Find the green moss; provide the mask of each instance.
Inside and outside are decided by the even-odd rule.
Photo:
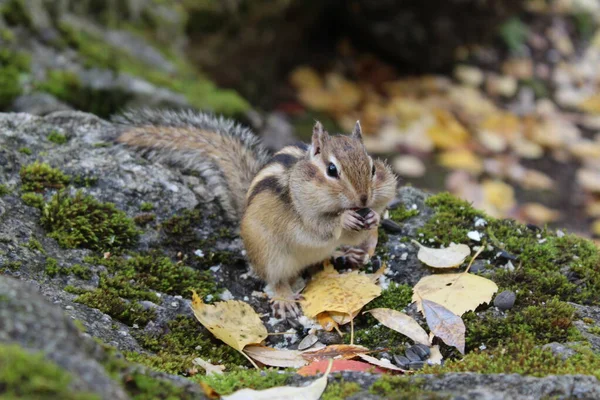
[[[125,352],[124,355],[127,361],[140,364],[153,369],[154,370],[167,373],[187,376],[191,375],[192,370],[201,368],[194,365],[193,361],[196,356],[192,354],[188,355],[174,355],[163,352],[159,353],[158,355],[135,352]]]
[[[241,354],[219,340],[215,339],[213,335],[203,329],[198,321],[194,318],[180,315],[167,323],[165,331],[159,334],[138,333],[135,336],[139,344],[147,350],[156,353],[158,357],[165,359],[170,362],[179,357],[184,361],[191,356],[198,356],[214,364],[225,364],[228,369],[251,365]],[[178,373],[185,374],[189,367],[187,363],[178,365]]]
[[[152,213],[143,213],[135,216],[133,219],[136,225],[141,226],[145,226],[152,222],[156,219],[156,215]]]
[[[380,296],[368,303],[365,309],[384,308],[390,308],[396,310],[402,310],[412,302],[412,287],[408,285],[391,282],[387,289],[383,290]]]
[[[418,209],[406,208],[401,205],[397,207],[389,210],[389,215],[390,219],[395,220],[393,221],[399,222],[403,221],[418,215],[419,211]]]
[[[2,184],[0,184],[0,197],[5,196],[11,193],[11,189],[6,185]]]
[[[232,115],[240,114],[249,108],[249,104],[234,91],[215,87],[213,83],[200,73],[188,62],[180,57],[173,58],[172,60],[178,70],[176,74],[170,74],[140,61],[130,54],[109,44],[101,37],[97,37],[78,29],[73,28],[67,24],[63,23],[59,26],[64,39],[69,46],[75,48],[84,61],[85,65],[89,67],[97,67],[109,69],[121,73],[125,73],[142,78],[155,85],[163,87],[184,95],[192,106],[199,109],[208,109],[221,114]]]
[[[34,251],[39,251],[44,254],[45,254],[45,251],[42,245],[36,238],[32,236],[28,242],[25,246],[30,249]]]
[[[20,175],[22,183],[23,190],[29,192],[41,192],[47,189],[63,189],[70,181],[70,177],[64,174],[59,169],[53,168],[47,164],[37,161],[33,163],[22,167],[20,171]]]
[[[57,260],[50,257],[46,259],[46,265],[45,270],[46,274],[52,277],[53,277],[60,273],[61,271],[61,267],[59,267]]]
[[[370,393],[380,396],[386,399],[395,400],[403,400],[424,399],[434,400],[449,399],[450,396],[428,391],[422,389],[423,384],[421,380],[404,376],[400,376],[382,375],[369,389]]]
[[[197,397],[190,394],[186,394],[183,388],[178,387],[167,381],[155,378],[144,374],[138,371],[136,371],[123,377],[123,382],[124,388],[133,400],[154,400],[158,399],[175,400],[190,400]]]
[[[600,335],[600,326],[595,326],[588,329],[588,332],[595,335]]]
[[[32,150],[30,148],[26,147],[23,147],[19,149],[19,152],[26,155],[30,155],[32,154]]]
[[[21,268],[22,264],[20,261],[13,261],[9,262],[5,262],[3,266],[0,269],[0,273],[1,273],[7,270],[11,271],[15,271]]]
[[[67,139],[66,135],[62,134],[57,131],[52,131],[48,134],[47,138],[49,141],[59,145],[65,144],[66,143],[68,139]]]
[[[138,254],[132,257],[112,257],[108,259],[101,257],[86,258],[87,262],[106,266],[111,277],[105,276],[101,278],[101,286],[118,290],[127,290],[140,293],[155,291],[173,295],[191,295],[191,289],[196,290],[201,297],[209,295],[217,295],[218,291],[213,279],[208,272],[196,270],[184,265],[174,263],[158,251],[154,251],[147,254]]]
[[[140,205],[140,210],[144,212],[148,212],[153,210],[154,209],[154,205],[152,203],[148,202],[142,202],[141,207]]]
[[[198,378],[200,381],[204,382],[213,389],[221,396],[230,394],[240,389],[249,388],[257,390],[267,389],[272,387],[281,386],[285,384],[290,375],[277,370],[269,369],[261,370],[251,369],[249,370],[241,370],[229,372],[222,375],[211,375]]]
[[[462,316],[466,326],[466,341],[467,349],[474,349],[484,343],[488,348],[494,346],[503,341],[520,334],[526,334],[534,336],[537,344],[543,344],[555,341],[560,342],[573,341],[581,339],[579,331],[573,326],[574,308],[568,304],[557,299],[553,299],[544,304],[533,305],[517,310],[509,312],[504,318],[486,314],[482,318],[471,312]]]
[[[587,375],[593,375],[600,378],[600,355],[596,354],[588,348],[581,346],[577,347],[578,353],[564,360],[556,356],[549,350],[542,349],[533,335],[522,333],[505,340],[493,349],[485,351],[473,351],[460,360],[449,360],[442,366],[428,366],[420,372],[427,373],[465,372],[470,371],[484,374],[515,373],[540,377],[550,375],[580,374]]]
[[[44,206],[42,216],[41,223],[49,232],[48,236],[55,238],[62,247],[69,248],[81,247],[99,251],[108,251],[117,252],[134,244],[137,240],[139,233],[132,219],[128,218],[125,213],[119,210],[111,203],[102,203],[90,196],[78,191],[74,197],[68,196],[64,191],[60,191]]]
[[[529,34],[529,30],[525,24],[517,17],[511,18],[500,26],[499,33],[500,37],[502,38],[508,49],[512,52],[518,52],[522,49]]]
[[[2,5],[0,9],[0,15],[2,15],[8,24],[12,26],[18,25],[22,25],[28,27],[32,27],[32,22],[31,17],[26,4],[24,0],[9,0]]]
[[[343,400],[360,391],[361,389],[360,385],[355,382],[344,382],[343,380],[340,382],[330,383],[327,387],[320,400]]]
[[[31,192],[27,192],[22,195],[21,198],[24,203],[29,206],[37,208],[42,209],[44,205],[44,197],[40,194]]]
[[[11,368],[0,368],[0,386],[2,393],[2,398],[11,399],[23,398],[34,399],[61,399],[70,400],[99,399],[99,396],[70,389],[72,378],[70,374],[52,362],[45,359],[43,355],[31,353],[16,345],[0,344],[0,364]]]
[[[155,317],[155,310],[151,309],[144,309],[141,305],[136,302],[129,302],[125,301],[119,297],[112,291],[105,289],[96,289],[96,290],[84,293],[75,299],[76,302],[95,308],[128,325],[137,324],[142,327],[146,325],[149,321]]]
[[[202,215],[201,210],[184,210],[180,215],[176,215],[161,223],[160,228],[162,232],[166,235],[166,243],[176,243],[181,245],[189,244],[198,240],[193,228],[198,225],[202,220]]]
[[[21,82],[21,76],[29,71],[29,57],[23,53],[14,51],[7,48],[0,49],[0,109],[3,109],[9,106],[15,98],[21,94],[22,90],[20,80]]]
[[[131,95],[125,91],[117,88],[103,89],[99,89],[83,85],[78,76],[73,72],[61,70],[50,70],[45,81],[35,83],[38,90],[47,92],[78,109],[84,111],[92,113],[101,117],[107,117],[121,109],[131,98]]]

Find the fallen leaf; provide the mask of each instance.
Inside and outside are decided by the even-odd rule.
[[[459,316],[468,311],[476,309],[480,304],[487,303],[491,301],[493,294],[497,292],[498,288],[494,282],[480,276],[468,273],[454,273],[450,274],[436,274],[423,277],[414,287],[412,300],[417,302],[417,308],[423,312],[421,300],[428,300],[440,304]]]
[[[360,361],[340,359],[338,360],[333,360],[333,364],[331,372],[347,371],[366,372],[372,372],[385,373],[385,370],[368,363]],[[322,361],[317,361],[310,364],[297,370],[296,373],[302,376],[312,376],[324,372],[329,364],[329,360],[320,360]]]
[[[193,292],[192,302],[191,307],[195,316],[203,326],[211,332],[216,337],[240,352],[247,344],[256,344],[261,342],[267,337],[268,333],[259,316],[249,304],[240,301],[232,300],[214,303],[213,305],[205,304],[197,294]]]
[[[365,312],[369,313],[383,325],[400,333],[408,337],[417,343],[420,343],[429,346],[430,342],[427,332],[411,317],[401,312],[392,309],[384,308],[374,308]]]
[[[526,203],[521,206],[519,211],[522,215],[522,218],[528,222],[536,224],[543,224],[556,221],[561,217],[561,213],[559,211],[553,210],[541,204],[537,203]]]
[[[315,350],[306,350],[301,353],[301,357],[306,361],[311,362],[336,358],[351,359],[357,357],[355,356],[371,351],[367,348],[359,345],[331,345]]]
[[[486,180],[481,184],[484,198],[482,207],[489,215],[496,217],[503,217],[507,212],[515,207],[516,203],[514,192],[514,189],[509,185],[501,181],[495,180]]]
[[[439,249],[427,247],[414,240],[411,241],[420,247],[417,256],[419,260],[430,267],[439,268],[454,268],[463,263],[467,256],[471,255],[471,249],[466,244],[456,244],[452,243],[448,247]]]
[[[410,155],[404,155],[393,158],[392,164],[394,171],[401,176],[414,178],[415,177],[420,177],[424,175],[426,170],[426,166],[420,158]]]
[[[313,68],[307,67],[298,67],[291,73],[290,77],[290,81],[296,88],[300,89],[304,89],[311,88],[309,89],[321,88],[323,84],[322,80],[317,72]]]
[[[410,372],[408,371],[400,368],[390,362],[389,360],[385,359],[378,359],[374,357],[364,354],[359,354],[358,357],[376,366],[389,370],[397,371],[405,373]]]
[[[206,382],[200,381],[199,383],[201,388],[202,388],[203,393],[211,400],[220,398],[220,396],[213,388],[209,386]]]
[[[335,321],[329,314],[328,312],[320,312],[316,317],[317,320],[324,330],[328,332],[332,331],[334,329],[339,330],[338,324]]]
[[[600,171],[596,171],[591,169],[581,169],[577,171],[577,178],[579,183],[584,189],[593,193],[600,193]]]
[[[357,312],[366,304],[381,294],[381,290],[380,286],[376,284],[366,275],[357,271],[344,274],[339,274],[330,264],[326,264],[324,270],[315,275],[304,290],[303,295],[304,300],[300,302],[305,315],[310,318],[314,318],[319,314],[326,311],[330,312],[332,311],[351,315]]]
[[[467,149],[458,149],[456,150],[449,150],[439,155],[438,160],[439,164],[445,168],[459,170],[464,170],[478,175],[483,169],[483,164],[479,156]]]
[[[466,328],[462,319],[451,311],[439,304],[423,298],[422,305],[424,315],[431,332],[444,341],[447,345],[455,347],[463,354],[465,353],[465,336]]]
[[[304,400],[319,400],[327,385],[327,379],[333,365],[331,360],[324,375],[307,386],[301,387],[295,387],[287,386],[275,387],[265,390],[243,389],[236,392],[230,395],[221,397],[224,400],[287,400],[291,399]]]
[[[206,361],[201,358],[196,358],[193,360],[193,364],[197,365],[204,369],[206,373],[206,375],[217,374],[222,374],[225,369],[225,365],[214,365]]]
[[[298,368],[308,364],[302,357],[300,351],[294,350],[277,349],[265,346],[257,345],[249,345],[244,348],[244,353],[253,359],[265,365],[277,367],[292,368]]]
[[[600,219],[597,220],[592,223],[592,225],[591,230],[593,235],[598,236],[600,236]]]
[[[436,147],[445,149],[458,147],[465,143],[469,138],[470,134],[450,112],[442,109],[434,110],[435,122],[427,131],[427,135],[433,142]]]
[[[440,345],[435,345],[431,347],[430,348],[430,355],[428,359],[425,361],[430,365],[441,365],[442,363],[443,357],[440,351],[439,346]]]

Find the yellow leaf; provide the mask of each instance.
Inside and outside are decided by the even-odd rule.
[[[435,123],[427,130],[427,134],[437,148],[454,148],[463,145],[469,138],[469,133],[455,117],[449,112],[442,109],[434,111]]]
[[[597,220],[592,223],[591,232],[596,236],[600,236],[600,219]]]
[[[580,103],[578,104],[578,108],[586,112],[596,114],[600,114],[600,94],[595,94],[587,98]]]
[[[444,152],[438,157],[438,161],[442,166],[450,169],[465,170],[477,174],[481,172],[483,168],[483,164],[480,158],[475,154],[469,150],[465,149],[461,149],[457,150],[453,150]]]
[[[590,168],[586,169],[581,169],[577,171],[577,178],[580,185],[586,190],[593,193],[600,193],[600,172]]]
[[[490,115],[480,124],[480,130],[492,132],[510,139],[517,135],[521,128],[521,123],[518,117],[509,113],[495,113]]]
[[[258,315],[250,305],[241,301],[231,300],[223,302],[218,302],[213,305],[203,303],[200,297],[194,292],[193,294],[191,307],[196,317],[202,325],[212,333],[216,337],[240,352],[247,344],[257,344],[263,341],[267,337],[268,333]]]
[[[412,300],[417,302],[418,309],[422,311],[421,301],[425,299],[432,301],[441,305],[457,315],[460,316],[466,312],[474,309],[481,304],[490,302],[494,293],[498,290],[497,285],[491,280],[469,273],[454,273],[452,274],[437,274],[424,277],[417,283],[413,289],[413,295]]]
[[[537,203],[526,203],[521,206],[520,211],[523,215],[524,219],[533,223],[538,224],[543,224],[556,221],[561,217],[561,213],[558,211],[549,208],[541,204]]]
[[[303,299],[300,303],[306,316],[310,318],[314,318],[319,314],[326,311],[353,314],[360,310],[367,303],[381,294],[381,288],[370,279],[370,277],[357,271],[344,274],[340,274],[329,265],[322,271],[315,275],[306,288],[303,293]]]
[[[594,217],[600,217],[600,198],[593,200],[588,204],[586,206],[586,212],[589,216]]]
[[[482,183],[482,187],[484,199],[482,207],[489,214],[495,217],[501,217],[510,210],[515,207],[516,202],[515,200],[514,189],[509,185],[501,181],[495,180],[487,180]]]
[[[315,89],[322,88],[323,84],[322,80],[318,74],[313,68],[307,67],[298,67],[291,73],[290,78],[290,82],[298,89]]]

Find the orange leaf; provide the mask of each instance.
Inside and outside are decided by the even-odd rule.
[[[342,360],[333,360],[333,366],[330,372],[347,371],[372,372],[383,373],[387,372],[383,369],[365,362],[340,359]],[[300,376],[312,376],[326,371],[329,364],[329,360],[321,360],[310,364],[301,368],[296,371]]]

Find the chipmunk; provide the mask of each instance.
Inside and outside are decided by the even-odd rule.
[[[373,255],[377,240],[377,229],[381,213],[396,194],[397,180],[387,164],[380,160],[374,160],[368,155],[362,140],[361,126],[358,121],[350,135],[330,135],[318,121],[314,126],[311,143],[288,146],[271,156],[252,132],[228,119],[207,114],[188,112],[158,112],[142,110],[126,112],[115,120],[121,127],[117,141],[145,152],[149,158],[196,170],[205,180],[208,187],[217,197],[229,220],[239,223],[241,235],[249,263],[256,274],[275,290],[272,302],[275,315],[285,318],[299,316],[300,312],[291,285],[304,269],[336,255],[344,255],[351,264],[364,264]]]

